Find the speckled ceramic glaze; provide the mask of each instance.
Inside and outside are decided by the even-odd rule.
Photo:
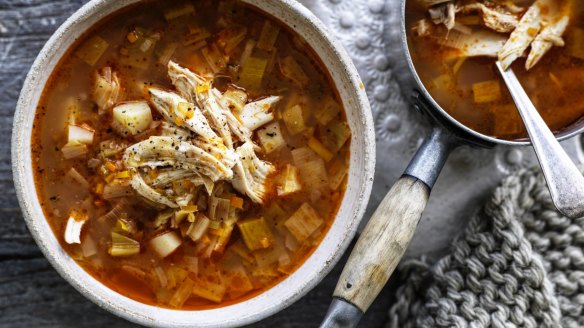
[[[341,96],[352,132],[351,161],[347,191],[337,216],[330,230],[316,250],[298,270],[276,286],[253,298],[240,303],[212,310],[194,311],[181,311],[159,308],[134,301],[111,290],[89,275],[61,248],[44,215],[36,195],[31,154],[31,135],[35,111],[44,86],[54,67],[70,45],[87,29],[109,14],[138,0],[94,0],[84,6],[62,25],[46,44],[35,61],[24,84],[15,114],[12,147],[13,172],[17,194],[28,227],[42,251],[59,273],[84,295],[100,306],[120,316],[137,323],[149,326],[184,327],[224,327],[244,325],[264,318],[290,305],[310,290],[330,271],[347,247],[354,235],[367,205],[372,185],[375,162],[375,143],[372,116],[364,87],[349,57],[332,34],[313,14],[300,4],[292,0],[265,1],[261,0],[242,0],[276,17],[305,38],[327,67]]]

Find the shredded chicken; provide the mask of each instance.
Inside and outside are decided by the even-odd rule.
[[[217,135],[213,130],[199,108],[185,99],[175,93],[157,88],[149,88],[148,90],[150,98],[150,101],[154,107],[169,122],[176,123],[178,117],[185,127],[199,135],[207,139],[215,139],[219,137]],[[192,117],[188,118],[179,113],[179,103],[189,103],[192,107]]]
[[[254,147],[252,143],[247,142],[235,150],[239,156],[239,159],[233,169],[234,171],[234,178],[232,182],[234,188],[243,194],[247,195],[254,203],[263,203],[265,197],[266,189],[265,183],[269,175],[275,171],[275,167],[269,163],[261,160],[258,158],[254,151]]]
[[[506,69],[517,59],[523,55],[530,45],[537,40],[536,44],[529,55],[532,58],[526,62],[526,68],[529,69],[538,62],[553,45],[563,45],[563,41],[559,41],[564,33],[569,22],[568,12],[562,8],[571,6],[571,0],[560,1],[556,0],[537,0],[527,11],[521,19],[516,29],[511,35],[504,47],[499,54],[499,61],[501,61],[503,68]]]
[[[202,99],[199,98],[197,90],[197,86],[201,86],[207,82],[206,79],[183,67],[176,63],[171,60],[168,64],[168,73],[173,85],[174,85],[181,96],[193,103],[198,103],[202,108]]]
[[[105,67],[102,69],[97,71],[95,75],[93,88],[92,97],[98,107],[98,113],[102,115],[119,101],[121,85],[117,73],[110,68],[112,67]]]
[[[456,8],[454,2],[448,2],[429,8],[428,11],[432,20],[435,25],[443,24],[448,30],[452,30],[455,25]]]
[[[240,116],[244,126],[250,130],[255,130],[260,127],[270,122],[274,119],[274,114],[270,110],[274,105],[280,101],[281,97],[277,96],[271,96],[245,105],[242,110]]]
[[[131,181],[131,185],[136,192],[143,197],[148,200],[154,203],[172,208],[176,208],[179,206],[167,198],[150,187],[139,174],[135,174]]]
[[[473,13],[477,13],[481,15],[482,21],[486,27],[501,33],[510,33],[516,29],[519,22],[516,15],[512,13],[499,11],[490,8],[481,3],[473,3],[460,6],[456,11],[464,14]]]
[[[171,167],[195,171],[199,174],[209,177],[212,181],[225,180],[230,180],[233,176],[233,171],[220,160],[206,151],[190,143],[171,137],[153,136],[126,149],[124,156],[125,165],[129,168],[148,167],[154,168],[171,166]]]

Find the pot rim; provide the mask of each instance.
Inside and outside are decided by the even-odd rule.
[[[299,34],[304,28],[307,35],[303,35],[325,66],[340,94],[343,89],[347,97],[342,99],[353,134],[352,138],[349,180],[341,206],[329,230],[319,245],[298,269],[282,281],[257,296],[235,304],[210,310],[189,311],[160,308],[135,301],[111,290],[82,269],[61,247],[46,218],[38,200],[33,175],[31,144],[32,121],[37,105],[46,82],[56,64],[77,37],[111,13],[142,0],[92,0],[81,7],[58,28],[39,53],[26,77],[15,111],[12,138],[12,167],[17,197],[26,223],[38,246],[59,274],[82,294],[99,306],[130,321],[147,326],[188,327],[194,324],[210,327],[240,326],[260,320],[289,306],[309,291],[323,279],[339,260],[354,236],[367,205],[372,188],[375,163],[375,141],[372,115],[363,84],[353,63],[341,44],[316,16],[295,0],[281,0],[265,3],[260,0],[242,0],[265,13],[269,7],[279,14],[268,13]],[[304,27],[292,26],[291,21],[295,21]],[[83,27],[86,22],[91,22],[87,28]]]

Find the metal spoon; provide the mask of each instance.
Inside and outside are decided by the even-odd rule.
[[[553,202],[560,212],[570,218],[576,218],[584,215],[584,178],[574,163],[559,143],[531,101],[511,68],[504,70],[500,62],[496,64],[512,96],[528,132],[549,188]]]

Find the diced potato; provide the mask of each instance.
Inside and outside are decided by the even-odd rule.
[[[566,45],[566,54],[572,57],[584,60],[584,29],[575,27],[567,36]]]
[[[195,12],[195,8],[193,4],[189,2],[187,2],[180,5],[176,6],[166,10],[165,9],[164,16],[167,21],[186,15],[190,14]]]
[[[141,133],[148,129],[153,120],[151,110],[147,102],[143,101],[139,101],[135,102],[128,102],[114,107],[113,112],[113,120],[112,127],[116,132],[122,136],[132,135],[133,136]]]
[[[295,135],[302,132],[306,130],[302,107],[299,105],[295,105],[290,107],[286,108],[282,114],[282,117],[287,128],[291,135]]]
[[[162,258],[166,257],[175,251],[182,243],[182,241],[178,235],[174,231],[170,231],[157,236],[150,240],[150,245],[155,253]]]
[[[256,218],[248,219],[238,222],[237,224],[240,230],[243,239],[247,247],[252,251],[260,249],[264,249],[270,247],[274,242],[274,238],[271,230],[262,216],[261,218]]]
[[[323,220],[320,218],[316,212],[308,203],[304,203],[289,219],[285,221],[284,225],[287,227],[291,234],[295,237],[297,241],[302,242],[308,238],[313,233],[323,224]]]
[[[87,128],[74,125],[68,125],[68,143],[73,144],[73,143],[88,144],[92,144],[94,137],[94,131],[90,130]]]
[[[257,133],[258,138],[261,145],[263,149],[266,154],[272,153],[273,151],[277,150],[286,145],[285,141],[282,134],[279,123],[277,122],[273,122],[260,129]]]
[[[499,100],[502,98],[502,94],[499,81],[497,80],[487,81],[473,84],[472,88],[473,88],[474,99],[475,103],[481,104],[494,102]]]
[[[308,141],[308,145],[312,150],[326,161],[328,162],[329,161],[333,158],[334,154],[325,147],[319,140],[314,137],[310,137]]]
[[[273,24],[267,19],[263,25],[259,39],[257,45],[258,48],[263,50],[270,51],[272,50],[277,39],[279,34],[280,29],[279,26]]]
[[[301,190],[302,186],[299,179],[298,169],[294,166],[287,164],[284,170],[280,173],[279,182],[277,188],[277,192],[278,196],[285,196],[296,192]]]
[[[109,43],[102,38],[98,36],[94,36],[88,40],[79,47],[76,52],[76,56],[84,61],[91,66],[95,65],[105,52],[109,46]]]
[[[297,84],[302,87],[306,86],[310,80],[298,62],[291,56],[288,56],[281,60],[280,64],[280,68],[282,75],[283,75]]]

